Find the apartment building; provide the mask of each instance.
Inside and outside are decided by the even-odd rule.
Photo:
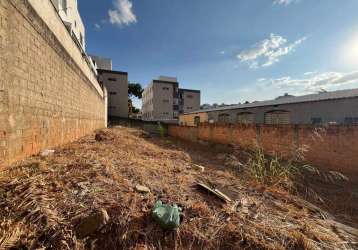
[[[201,94],[199,90],[183,89],[179,89],[179,114],[187,113],[188,112],[192,112],[200,109],[201,98]]]
[[[96,69],[111,70],[112,70],[112,60],[109,58],[102,57],[94,55],[89,55],[92,61],[95,66]]]
[[[178,81],[176,77],[170,77],[160,76],[157,80],[153,80],[144,90],[142,97],[142,119],[145,120],[174,122],[178,120],[180,114],[187,110],[194,111],[200,109],[200,91],[198,90],[180,89]]]
[[[51,0],[52,4],[53,4],[65,25],[67,29],[71,32],[71,34],[75,36],[77,41],[84,51],[85,51],[85,44],[86,46],[85,37],[85,28],[78,10],[78,5],[77,0]]]
[[[273,100],[255,102],[196,111],[192,112],[188,112],[180,116],[179,124],[189,126],[195,126],[201,123],[220,123],[243,124],[263,124],[274,125],[297,124],[310,124],[314,125],[335,124],[345,124],[347,125],[358,124],[358,89],[350,89],[299,96],[292,96],[287,94]]]
[[[113,117],[128,118],[128,73],[126,72],[117,71],[101,69],[97,69],[98,77],[100,83],[104,85],[107,90],[108,96],[108,116]]]

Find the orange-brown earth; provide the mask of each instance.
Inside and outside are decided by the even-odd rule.
[[[358,247],[357,219],[358,197],[357,185],[342,177],[314,170],[296,173],[294,180],[285,178],[268,184],[260,182],[252,176],[248,162],[252,156],[252,152],[236,149],[186,143],[169,138],[154,137],[138,129],[117,126],[86,137],[78,141],[56,149],[54,154],[46,156],[34,156],[0,171],[0,249],[10,248],[15,249],[353,249]],[[158,199],[168,203],[176,203],[184,209],[180,229],[171,232],[163,231],[149,215],[153,206]],[[79,239],[75,227],[95,211],[107,210],[109,219],[103,227],[84,238]],[[197,180],[213,185],[231,198],[232,202],[226,203],[209,193],[197,188]],[[233,155],[243,164],[227,164],[227,158]],[[137,184],[150,188],[150,193],[140,193],[136,189]],[[204,167],[203,172],[198,165]]]

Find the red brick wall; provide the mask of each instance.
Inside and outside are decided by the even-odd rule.
[[[358,126],[331,126],[327,128],[314,128],[307,126],[298,127],[298,137],[299,145],[305,150],[303,152],[305,160],[319,166],[324,166],[330,168],[328,169],[336,170],[347,173],[358,173]]]
[[[263,150],[269,154],[276,155],[283,157],[292,157],[294,152],[295,145],[294,140],[294,134],[295,132],[293,127],[289,126],[261,126],[260,129],[260,146]]]
[[[257,130],[256,126],[242,125],[237,124],[233,129],[232,133],[232,137],[233,143],[241,146],[245,148],[253,148],[257,147]]]
[[[232,134],[232,129],[231,125],[227,125],[223,124],[224,125],[218,125],[216,124],[212,126],[211,139],[212,142],[223,144],[232,144],[233,142],[233,138],[231,132]]]
[[[200,140],[209,141],[211,137],[211,127],[209,126],[202,125],[204,126],[200,126],[200,128],[198,130],[198,136]]]
[[[353,176],[358,177],[358,126],[341,126],[317,127],[304,125],[294,126],[274,126],[264,125],[254,126],[206,124],[199,127],[188,127],[172,125],[169,126],[169,135],[183,139],[192,141],[203,140],[215,143],[226,144],[235,144],[247,148],[251,148],[257,145],[262,148],[266,153],[278,155],[288,158],[302,156],[305,162],[330,170],[337,171]]]

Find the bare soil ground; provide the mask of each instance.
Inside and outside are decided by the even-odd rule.
[[[317,170],[302,172],[296,176],[295,180],[285,179],[269,185],[258,182],[250,173],[247,163],[253,153],[237,148],[224,148],[180,142],[170,138],[153,137],[136,128],[114,127],[86,137],[78,141],[56,149],[54,155],[31,157],[0,172],[0,249],[358,249],[358,185],[344,178],[337,178],[328,173]],[[154,203],[159,199],[168,203],[176,203],[184,209],[180,229],[172,232],[163,231],[153,220],[150,215]],[[82,239],[76,235],[76,226],[95,211],[106,209],[110,219],[102,228]],[[232,198],[233,202],[226,203],[209,193],[196,188],[197,180],[211,184]],[[240,169],[226,164],[223,152],[236,156],[243,164]],[[141,193],[136,190],[136,185],[143,185],[151,189],[150,193]],[[197,165],[206,168],[202,173]]]

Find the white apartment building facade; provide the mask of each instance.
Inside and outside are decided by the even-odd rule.
[[[177,78],[160,76],[157,80],[153,80],[144,90],[142,97],[142,119],[149,121],[167,121],[169,122],[178,120],[180,114],[187,110],[193,111],[200,109],[200,91],[196,90],[183,89],[179,89],[179,85]]]
[[[83,51],[85,51],[86,42],[85,41],[85,28],[82,20],[78,10],[78,5],[77,0],[51,0],[62,20],[67,28],[76,38],[80,46],[82,47]]]

